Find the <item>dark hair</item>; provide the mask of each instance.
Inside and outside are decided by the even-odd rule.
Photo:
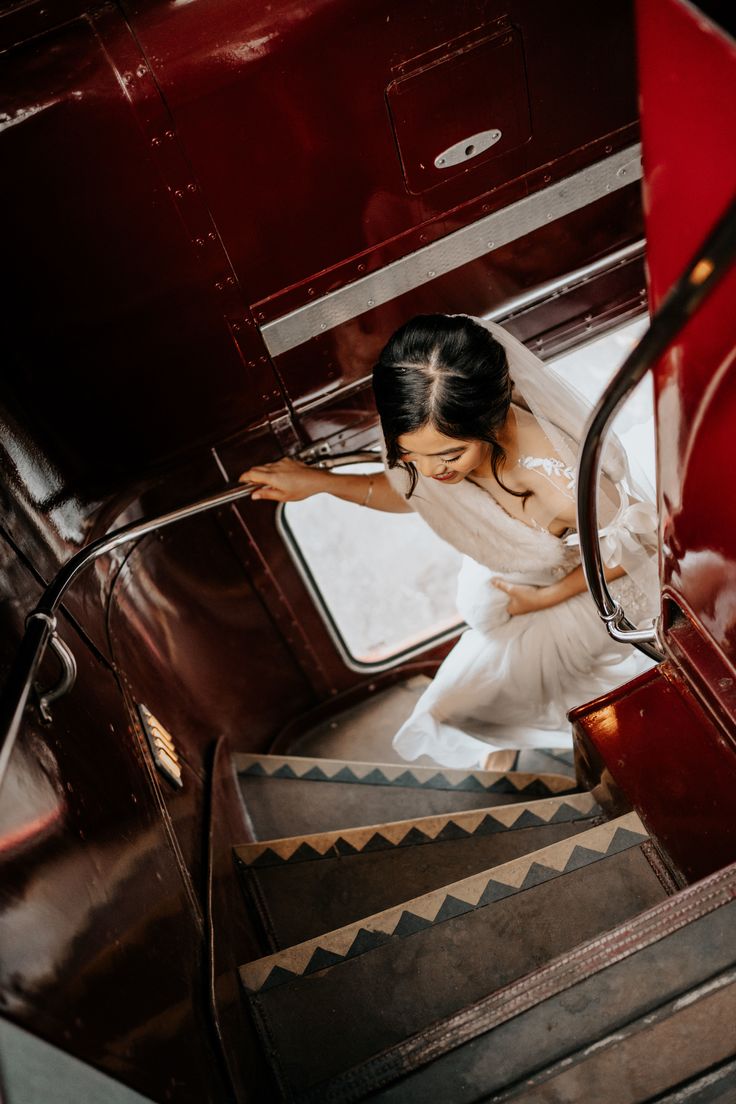
[[[513,386],[504,348],[487,329],[469,317],[434,314],[414,317],[395,332],[382,351],[373,371],[373,390],[386,444],[388,467],[402,466],[410,476],[409,499],[416,488],[417,472],[413,464],[402,461],[398,443],[399,437],[430,425],[449,438],[484,441],[491,446],[491,467],[495,480],[510,493],[526,500],[529,492],[516,492],[505,486],[498,473],[506,454],[495,437],[507,420]]]

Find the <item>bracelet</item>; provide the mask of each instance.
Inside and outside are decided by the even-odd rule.
[[[374,484],[374,480],[373,476],[369,476],[369,484],[367,492],[365,498],[361,504],[362,508],[368,506],[372,493]]]

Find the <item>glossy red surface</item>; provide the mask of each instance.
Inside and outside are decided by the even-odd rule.
[[[736,819],[733,814],[736,785],[736,758],[732,744],[721,734],[674,663],[665,663],[621,689],[571,712],[583,763],[583,775],[605,807],[616,809],[616,790],[623,794],[644,821],[653,838],[687,881],[694,881],[736,860]]]
[[[129,4],[132,23],[177,123],[177,131],[199,177],[249,302],[258,303],[314,276],[315,295],[355,277],[358,262],[372,270],[391,258],[375,250],[406,233],[394,255],[409,253],[420,240],[443,235],[449,226],[437,220],[451,212],[454,226],[478,216],[457,209],[484,192],[636,122],[634,58],[629,5],[609,1],[592,7],[578,0],[540,6],[531,0],[447,3],[443,0],[381,0],[369,6],[315,0],[296,6],[285,0],[267,6],[239,0],[196,0],[188,5]],[[500,180],[493,160],[482,161],[419,198],[407,194],[385,100],[387,87],[432,50],[434,58],[459,36],[490,25],[504,15],[522,35],[534,140],[511,155]],[[433,118],[416,118],[417,132],[425,135],[432,149]],[[353,271],[322,278],[320,273],[348,262]],[[308,302],[308,288],[303,285],[297,300]],[[264,317],[274,317],[266,305],[259,308]]]
[[[736,499],[728,490],[736,406],[736,384],[733,371],[736,348],[733,303],[736,298],[735,268],[681,334],[655,373],[659,431],[658,443],[663,546],[663,580],[670,594],[693,619],[713,649],[715,665],[722,656],[736,677],[736,612],[733,601],[736,566]],[[732,140],[736,107],[736,43],[689,5],[669,0],[656,0],[639,6],[639,36],[641,44],[641,89],[648,261],[652,304],[656,307],[736,193],[736,143]]]
[[[698,878],[736,859],[736,830],[733,812],[736,787],[736,501],[730,487],[736,407],[736,331],[733,308],[736,286],[734,269],[682,331],[655,371],[659,487],[662,534],[663,638],[669,660],[656,672],[572,713],[588,776],[605,790],[607,777],[634,804],[657,840],[687,879]],[[637,6],[648,270],[652,304],[655,309],[690,261],[736,191],[736,147],[732,140],[736,103],[736,45],[691,5],[673,0],[644,0]]]
[[[158,1101],[222,1101],[224,1089],[205,1025],[205,993],[200,969],[203,921],[189,870],[182,864],[174,829],[162,811],[162,787],[149,762],[112,672],[95,658],[65,621],[60,633],[76,654],[80,674],[73,692],[54,706],[52,726],[39,725],[30,713],[4,785],[0,807],[0,1006],[3,1015]],[[26,571],[13,560],[4,541],[0,543],[4,569],[0,586],[1,629],[0,664],[5,671],[28,597],[35,591]],[[201,821],[201,783],[186,771],[186,817]],[[50,686],[57,672],[50,656],[42,671],[42,683]]]

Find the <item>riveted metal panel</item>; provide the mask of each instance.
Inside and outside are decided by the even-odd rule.
[[[264,325],[260,331],[272,356],[278,356],[322,333],[493,251],[640,179],[641,175],[640,147],[637,143],[577,173],[449,235],[363,278]]]

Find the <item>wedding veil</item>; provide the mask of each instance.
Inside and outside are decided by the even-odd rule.
[[[658,616],[660,600],[657,541],[658,523],[653,489],[644,474],[637,471],[635,478],[624,448],[615,433],[609,433],[603,451],[598,492],[599,536],[604,562],[609,566],[621,565],[638,593],[635,605],[639,620]],[[510,373],[514,386],[514,401],[527,408],[540,424],[558,455],[571,470],[577,470],[579,446],[583,439],[591,411],[591,403],[551,367],[546,365],[517,339],[496,323],[479,318],[473,320],[484,326],[505,349]]]

